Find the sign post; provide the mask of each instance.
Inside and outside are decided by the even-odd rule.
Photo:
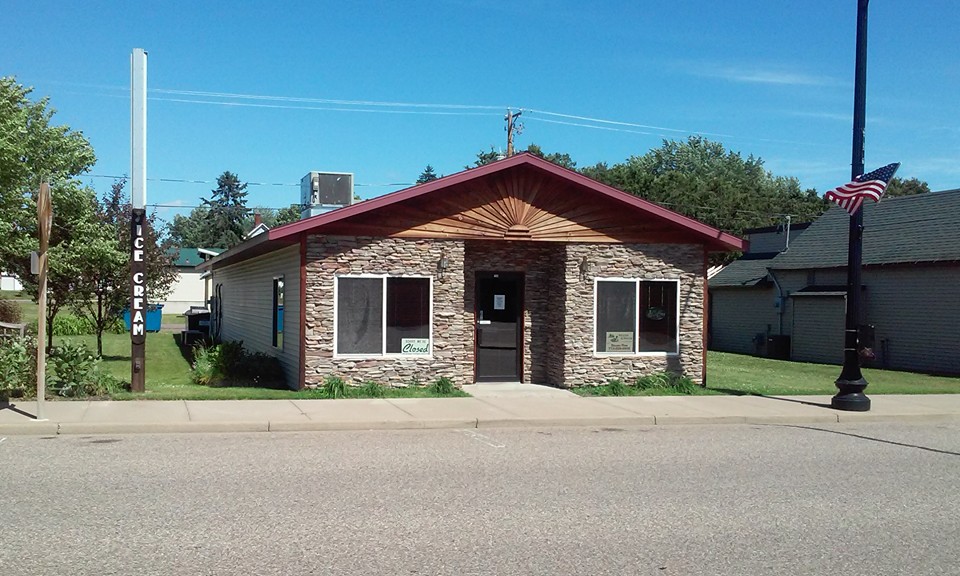
[[[131,391],[136,392],[145,392],[145,343],[146,337],[145,322],[147,307],[145,242],[146,216],[146,51],[137,47],[131,55],[131,197],[132,202],[131,223],[131,273],[130,296],[131,340]]]
[[[37,411],[36,420],[45,422],[45,382],[46,340],[47,280],[48,270],[48,260],[47,253],[52,224],[52,205],[49,185],[45,182],[41,182],[37,199],[39,243],[38,260],[39,285],[38,290],[37,364]]]

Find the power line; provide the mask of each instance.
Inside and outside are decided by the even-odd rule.
[[[217,181],[191,179],[169,178],[147,178],[148,181],[171,183],[210,184],[217,184]],[[415,184],[414,182],[395,182],[393,183],[354,183],[354,187],[380,187],[411,186]],[[279,183],[257,182],[244,182],[248,185],[259,186],[300,187],[301,183]],[[116,175],[94,174],[84,174],[77,177],[103,178],[118,180],[124,180],[130,178],[126,175],[120,176]]]

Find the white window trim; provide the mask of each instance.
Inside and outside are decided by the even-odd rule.
[[[434,286],[433,276],[412,274],[413,275],[361,274],[339,274],[334,276],[333,307],[333,314],[334,358],[355,359],[396,358],[433,359]],[[339,286],[341,278],[353,278],[382,279],[382,330],[381,353],[339,353],[338,330],[339,322],[338,314],[339,306]],[[418,354],[386,353],[387,328],[386,324],[387,310],[387,278],[411,278],[428,279],[430,292],[429,305],[429,321],[428,321],[430,349],[429,354]]]
[[[594,277],[593,304],[592,348],[594,357],[667,357],[678,356],[681,338],[680,306],[681,296],[681,283],[679,278],[637,278],[615,277]],[[634,335],[633,352],[628,353],[622,352],[606,352],[597,350],[598,332],[597,318],[598,300],[598,286],[599,282],[629,282],[635,284],[634,296],[635,300]],[[642,282],[671,282],[677,285],[677,293],[675,314],[676,322],[677,344],[675,350],[671,352],[661,351],[638,351],[640,334],[639,328],[640,300],[639,289]]]

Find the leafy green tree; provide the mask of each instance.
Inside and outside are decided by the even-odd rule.
[[[82,133],[73,131],[68,126],[52,124],[54,111],[46,97],[34,102],[29,97],[32,90],[17,83],[13,77],[1,77],[0,82],[0,239],[0,268],[21,275],[23,262],[28,262],[30,246],[37,246],[36,209],[36,198],[41,178],[57,186],[63,185],[72,178],[89,170],[95,162],[95,153]]]
[[[576,162],[566,153],[554,153],[548,154],[543,152],[539,145],[532,143],[527,147],[526,152],[530,153],[546,160],[562,167],[572,170],[576,170]]]
[[[77,247],[82,248],[89,239],[87,232],[89,224],[93,222],[96,202],[94,193],[89,189],[80,187],[74,181],[54,185],[51,191],[53,219],[48,247],[47,301],[45,321],[51,329],[47,330],[47,348],[52,347],[53,323],[59,312],[83,297],[77,286],[80,281],[82,258],[76,253]],[[22,233],[10,239],[16,253],[7,263],[7,268],[20,278],[26,292],[37,302],[39,295],[39,277],[31,273],[29,252],[39,250],[36,216],[33,221],[28,221]]]
[[[416,181],[417,184],[423,184],[438,179],[439,177],[432,166],[428,164],[418,177]]]
[[[812,189],[802,190],[796,178],[775,176],[765,169],[762,160],[751,155],[745,158],[738,152],[727,151],[722,144],[693,135],[685,141],[664,141],[661,147],[611,166],[602,163],[582,170],[584,175],[656,203],[730,233],[740,235],[745,229],[770,225],[786,214],[792,215],[794,222],[810,221],[820,215],[829,205]]]
[[[208,239],[211,246],[227,248],[233,247],[243,241],[245,233],[243,223],[250,211],[246,206],[247,184],[240,181],[237,175],[226,171],[217,178],[218,187],[212,191],[212,198],[203,200],[204,206],[208,209],[206,220],[210,235]]]
[[[218,246],[209,242],[209,232],[207,218],[209,210],[204,206],[193,208],[188,216],[177,214],[170,223],[166,224],[166,232],[163,245],[167,248],[196,247],[206,247],[213,248]]]
[[[292,204],[287,207],[278,210],[276,216],[276,226],[280,226],[300,220],[301,212],[301,207],[297,204]]]
[[[128,307],[131,272],[131,260],[130,255],[132,207],[124,190],[125,180],[119,180],[112,185],[111,189],[100,202],[95,203],[95,217],[81,225],[85,239],[81,245],[73,246],[71,252],[80,277],[76,289],[78,296],[72,302],[72,307],[76,313],[89,319],[95,328],[97,337],[97,355],[102,357],[102,333],[120,318],[124,309]],[[156,214],[149,214],[144,232],[147,298],[154,302],[165,299],[178,275],[169,255],[161,248],[156,232]]]
[[[889,183],[887,188],[884,193],[884,197],[895,197],[919,194],[930,193],[931,191],[927,183],[916,178],[912,178],[905,180],[895,176]]]

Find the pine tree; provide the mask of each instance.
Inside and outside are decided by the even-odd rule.
[[[240,181],[237,175],[226,170],[217,180],[218,187],[212,191],[212,198],[203,200],[204,206],[208,209],[207,220],[210,231],[209,244],[219,247],[229,248],[242,242],[244,238],[243,222],[250,210],[246,206],[247,184]]]

